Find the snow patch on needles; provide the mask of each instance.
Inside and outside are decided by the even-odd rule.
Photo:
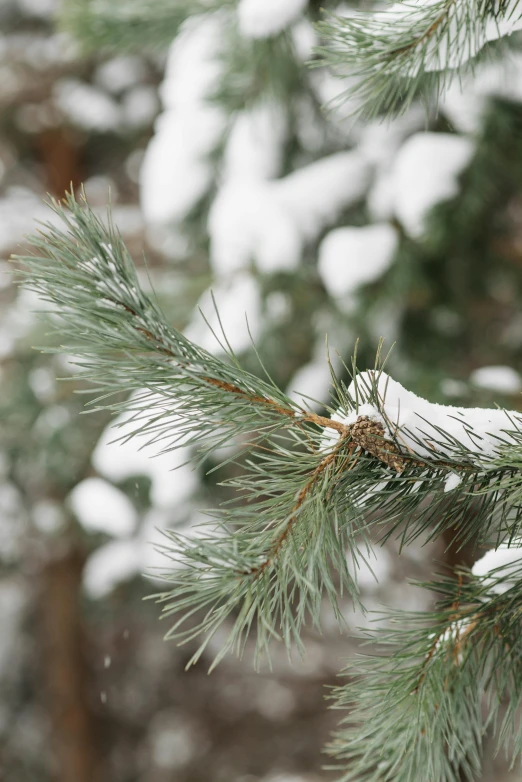
[[[282,162],[283,147],[287,133],[287,124],[283,108],[280,104],[265,100],[249,109],[239,112],[236,116],[227,140],[224,155],[224,166],[223,175],[225,180],[265,180],[274,178],[279,174]]]
[[[522,14],[520,9],[519,0],[508,0],[502,6],[502,12],[494,15],[492,8],[487,23],[483,23],[482,15],[478,14],[475,22],[470,18],[468,6],[464,3],[447,4],[442,13],[448,21],[447,28],[442,39],[436,35],[427,40],[426,49],[423,55],[422,68],[426,71],[442,71],[458,68],[476,56],[481,49],[489,42],[509,35],[522,28]],[[415,22],[419,23],[416,8],[420,10],[424,24],[426,25],[425,8],[430,5],[437,5],[433,2],[429,3],[424,0],[409,0],[409,2],[396,2],[383,11],[373,14],[375,41],[379,41],[380,33],[386,37],[391,26],[399,31],[409,31]],[[418,68],[411,70],[410,76],[416,75]],[[442,23],[446,25],[445,18]],[[474,28],[471,32],[470,25]]]
[[[225,345],[224,331],[229,345],[235,353],[239,353],[252,347],[252,339],[256,342],[262,331],[261,296],[257,281],[250,274],[242,273],[228,281],[218,280],[211,290],[205,291],[199,301],[191,321],[184,331],[186,337],[213,354],[219,354],[225,351],[218,341]]]
[[[86,531],[91,532],[103,532],[114,537],[121,537],[132,533],[136,525],[137,515],[134,507],[128,497],[121,491],[103,479],[93,477],[82,481],[69,493],[69,501],[74,514]]]
[[[457,130],[466,133],[475,133],[480,131],[483,119],[490,101],[494,97],[503,98],[517,102],[522,101],[522,54],[511,51],[509,57],[499,61],[490,61],[477,66],[473,73],[453,81],[445,91],[441,99],[441,110]]]
[[[331,418],[349,425],[363,415],[384,425],[385,436],[396,443],[403,452],[413,454],[423,459],[449,458],[462,456],[462,448],[479,462],[485,462],[498,455],[505,443],[516,443],[515,439],[509,434],[516,425],[522,427],[522,420],[518,414],[497,409],[463,408],[432,403],[415,395],[383,372],[368,371],[361,373],[348,389],[351,397],[358,400],[358,408],[347,413],[339,410]],[[339,435],[337,434],[330,439],[335,442]]]
[[[306,242],[314,240],[323,228],[335,221],[342,209],[358,201],[365,194],[370,178],[370,164],[356,151],[332,155],[304,167],[281,179],[264,182],[245,182],[236,178],[223,187],[214,202],[209,217],[209,232],[211,239],[211,259],[214,270],[222,274],[243,268],[254,262],[263,273],[270,273],[280,270],[292,270],[298,266]]]
[[[447,493],[452,491],[460,485],[463,479],[455,473],[450,473],[445,480],[444,485],[444,492]]]
[[[142,564],[142,549],[133,538],[127,540],[113,541],[97,549],[88,559],[85,566],[83,576],[84,587],[88,595],[94,599],[100,599],[107,596],[119,584],[129,580],[140,573]]]
[[[226,119],[222,109],[208,100],[217,85],[223,69],[218,57],[222,40],[223,26],[221,15],[214,14],[204,18],[194,17],[188,20],[170,48],[164,81],[161,90],[165,112],[158,118],[155,134],[148,145],[140,172],[141,202],[145,219],[152,224],[182,221],[209,187],[212,177],[212,166],[209,157],[225,129]]]
[[[522,379],[519,373],[509,366],[499,365],[481,367],[470,374],[470,382],[481,388],[507,394],[519,394],[522,390]]]
[[[191,496],[198,486],[197,475],[189,464],[185,464],[190,455],[189,448],[182,446],[171,452],[157,454],[157,450],[148,446],[151,435],[136,434],[131,437],[131,433],[145,423],[146,411],[141,411],[139,419],[131,412],[124,412],[104,431],[95,448],[92,458],[93,465],[99,473],[110,480],[117,482],[136,476],[148,476],[151,481],[151,499],[154,504],[161,507],[174,508]],[[150,408],[150,418],[157,416],[160,410],[165,409],[169,403],[160,396],[152,400],[149,396],[146,401]],[[140,394],[135,394],[133,398],[138,399]],[[180,420],[180,429],[184,422]]]
[[[306,7],[308,0],[241,0],[237,10],[240,33],[247,38],[256,39],[271,37],[277,35],[296,19]]]
[[[497,549],[488,551],[484,556],[473,565],[472,570],[473,576],[482,577],[490,576],[484,581],[487,585],[491,586],[491,590],[497,594],[502,594],[515,584],[520,579],[520,571],[515,578],[514,571],[519,569],[522,564],[522,550],[521,541],[517,540],[511,544],[501,544]],[[505,579],[500,583],[496,583],[496,579]],[[510,573],[513,573],[513,578],[509,578]]]
[[[103,132],[119,130],[122,122],[122,117],[120,107],[107,93],[93,86],[75,79],[62,79],[56,83],[53,92],[54,98],[57,105],[72,124],[85,130]]]
[[[318,270],[324,285],[329,294],[335,298],[351,294],[360,286],[379,278],[390,265],[398,244],[398,233],[391,225],[385,223],[361,227],[345,227],[329,232],[319,247]]]
[[[399,151],[392,167],[390,187],[392,188],[395,214],[410,235],[417,238],[421,237],[426,229],[426,219],[431,209],[439,202],[450,199],[459,193],[458,177],[469,164],[474,151],[474,145],[471,140],[451,134],[435,133],[420,133],[412,136],[406,141]]]

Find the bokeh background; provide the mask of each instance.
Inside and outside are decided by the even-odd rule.
[[[372,365],[380,336],[394,346],[387,368],[394,377],[422,396],[447,404],[520,407],[522,346],[522,54],[517,37],[444,95],[437,112],[416,103],[390,123],[353,121],[353,103],[341,100],[350,78],[307,66],[320,40],[315,26],[322,7],[346,14],[350,5],[311,0],[182,2],[0,0],[0,779],[10,782],[321,782],[335,779],[320,751],[339,715],[328,710],[325,685],[333,685],[343,660],[355,652],[357,629],[372,619],[344,604],[349,632],[342,635],[326,609],[323,636],[308,632],[306,658],[291,665],[282,650],[275,649],[272,669],[254,673],[248,651],[243,661],[227,658],[209,678],[206,672],[220,641],[217,637],[196,669],[183,670],[193,650],[164,642],[154,603],[142,601],[159,586],[141,575],[159,563],[154,544],[169,525],[189,530],[226,495],[217,475],[191,470],[188,449],[156,459],[135,440],[114,445],[107,414],[79,416],[86,398],[68,356],[42,354],[32,347],[56,344],[34,312],[42,305],[11,282],[7,260],[12,252],[23,253],[24,237],[53,216],[42,200],[83,184],[90,204],[102,214],[108,203],[147,286],[150,279],[171,322],[209,349],[221,352],[197,307],[216,325],[209,291],[213,290],[227,336],[246,366],[257,372],[249,331],[274,379],[293,394],[305,394],[318,411],[330,399],[325,334],[335,365],[350,358],[357,338],[360,367]],[[408,584],[408,578],[428,579],[434,569],[472,562],[478,552],[454,550],[447,542],[410,546],[399,555],[399,541],[390,540],[359,574],[364,601],[374,611],[384,604],[423,610],[431,597]],[[484,780],[522,779],[488,756]]]

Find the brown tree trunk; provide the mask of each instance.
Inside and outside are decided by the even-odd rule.
[[[61,557],[49,563],[44,574],[45,583],[43,597],[44,622],[46,654],[45,659],[46,682],[53,725],[53,735],[58,765],[57,782],[97,782],[97,766],[92,721],[87,698],[87,669],[85,657],[79,599],[83,561],[78,551],[72,548]]]
[[[48,189],[51,194],[60,198],[72,187],[76,190],[82,182],[80,156],[80,149],[75,140],[72,131],[61,128],[56,128],[41,134],[37,138],[42,161],[45,171]]]

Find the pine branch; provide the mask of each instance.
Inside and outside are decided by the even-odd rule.
[[[429,101],[436,100],[459,71],[473,67],[473,61],[490,42],[508,35],[522,26],[522,7],[518,0],[497,3],[486,0],[441,0],[431,3],[414,0],[414,2],[399,2],[382,11],[373,13],[355,12],[343,17],[332,15],[318,26],[327,42],[319,51],[321,63],[325,63],[349,79],[349,86],[339,100],[353,102],[355,115],[367,117],[405,111],[415,97],[420,96]]]
[[[434,590],[442,596],[436,610],[422,615],[388,611],[377,630],[366,633],[366,643],[377,649],[346,668],[343,674],[351,679],[332,694],[337,708],[350,711],[328,750],[348,771],[340,778],[346,782],[406,782],[428,779],[432,782],[459,782],[463,779],[474,780],[480,775],[483,737],[488,729],[495,730],[499,749],[504,748],[515,759],[522,749],[521,735],[517,733],[516,715],[522,693],[520,602],[522,595],[522,569],[520,563],[482,579],[463,571],[458,581],[453,578],[419,586]],[[497,724],[501,709],[507,710],[502,723]],[[484,713],[484,693],[488,710]]]
[[[98,52],[102,49],[121,51],[140,51],[167,47],[176,36],[182,23],[190,16],[218,9],[228,4],[227,0],[150,0],[145,3],[138,0],[118,0],[111,2],[104,0],[66,0],[60,10],[60,19],[62,27],[78,41],[86,52]]]
[[[386,535],[397,533],[405,544],[416,537],[433,538],[451,527],[462,540],[486,538],[493,531],[516,535],[521,526],[519,478],[522,459],[522,431],[517,418],[498,411],[474,411],[483,430],[475,430],[466,418],[452,429],[453,408],[442,419],[432,415],[428,402],[424,417],[412,410],[406,427],[397,418],[393,394],[406,394],[412,405],[422,402],[383,374],[379,356],[374,370],[359,374],[354,365],[349,389],[333,377],[337,414],[323,417],[292,402],[274,383],[245,371],[234,354],[226,351],[224,361],[199,348],[166,322],[154,299],[141,289],[133,263],[109,216],[107,225],[69,194],[64,205],[52,204],[65,229],[50,225],[32,241],[35,255],[21,258],[25,283],[53,306],[55,331],[65,342],[58,350],[74,357],[83,377],[93,385],[98,395],[89,408],[131,413],[136,433],[141,433],[155,449],[165,453],[181,445],[194,448],[194,462],[202,463],[223,444],[239,441],[242,448],[237,458],[240,474],[227,482],[238,500],[215,513],[196,539],[168,531],[163,553],[175,564],[162,575],[172,587],[157,598],[174,625],[167,635],[185,643],[200,638],[201,644],[191,660],[196,660],[226,619],[231,628],[216,662],[230,649],[241,653],[252,628],[256,628],[257,655],[267,654],[273,638],[302,649],[301,634],[305,621],[319,626],[323,597],[327,597],[341,623],[338,597],[347,589],[357,601],[357,588],[347,563],[347,551],[356,564],[363,552],[368,520]],[[453,473],[463,477],[451,494],[445,492],[447,478]],[[496,415],[496,435],[488,435],[482,423]],[[481,442],[496,444],[494,453],[488,454]],[[471,522],[468,513],[471,501],[477,506]]]

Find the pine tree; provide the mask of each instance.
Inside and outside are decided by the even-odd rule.
[[[258,660],[269,654],[273,640],[300,650],[303,623],[318,625],[324,596],[342,624],[337,595],[346,590],[359,601],[354,569],[347,566],[346,551],[356,564],[365,558],[366,536],[380,530],[382,539],[397,534],[403,546],[449,534],[458,544],[495,547],[472,568],[421,586],[441,596],[435,609],[422,615],[393,611],[367,636],[372,651],[347,668],[348,682],[334,692],[336,705],[349,713],[329,749],[347,780],[450,780],[479,778],[483,734],[492,728],[515,761],[520,745],[517,715],[521,677],[517,670],[520,584],[518,449],[521,443],[520,416],[514,411],[434,406],[404,389],[384,372],[394,363],[379,351],[373,369],[360,372],[356,362],[327,366],[331,379],[331,398],[324,410],[283,392],[264,367],[261,351],[240,362],[219,322],[219,306],[213,318],[220,355],[209,352],[167,323],[153,296],[143,291],[123,241],[109,220],[108,227],[71,195],[54,209],[65,224],[63,232],[51,225],[34,243],[35,255],[23,258],[28,284],[55,307],[61,350],[75,356],[98,395],[95,408],[130,415],[136,432],[163,453],[180,446],[193,449],[196,463],[205,466],[232,442],[238,448],[223,460],[236,465],[226,485],[238,498],[213,514],[197,538],[168,531],[163,552],[177,564],[161,574],[172,586],[157,597],[172,625],[167,637],[200,644],[191,661],[195,662],[226,620],[232,620],[214,664],[228,651],[242,652],[252,631]],[[419,94],[429,103],[448,85],[451,68],[462,67],[518,26],[517,4],[443,3],[394,6],[378,14],[333,17],[323,26],[322,56],[332,65],[348,69],[354,80],[346,94],[354,112],[366,117],[397,110],[405,112]],[[510,170],[520,119],[518,107],[504,106],[487,118],[475,147],[451,144],[457,171],[465,169],[460,198],[432,212],[423,272],[428,276],[457,237],[460,255],[471,253],[465,224],[482,219],[487,240],[491,213],[503,214],[506,199],[516,188],[516,174]],[[82,8],[81,29],[110,44],[125,26],[131,47],[136,26],[154,42],[171,36],[188,13],[180,7],[180,19],[158,4],[150,15],[129,7],[125,24],[101,4]],[[258,53],[264,91],[281,87],[283,74],[295,74],[284,59],[288,38],[264,39]],[[503,180],[502,198],[488,176],[490,136],[506,138],[495,162],[495,176]],[[426,229],[406,207],[402,216],[411,236]],[[402,324],[406,341],[409,326],[417,326],[415,308],[409,305]],[[232,78],[218,99],[238,101]],[[434,351],[441,336],[420,322]],[[404,236],[397,251],[404,256],[412,255],[410,238]],[[222,3],[196,11],[227,13]],[[456,203],[463,214],[450,214]],[[132,394],[120,402],[121,391]]]

